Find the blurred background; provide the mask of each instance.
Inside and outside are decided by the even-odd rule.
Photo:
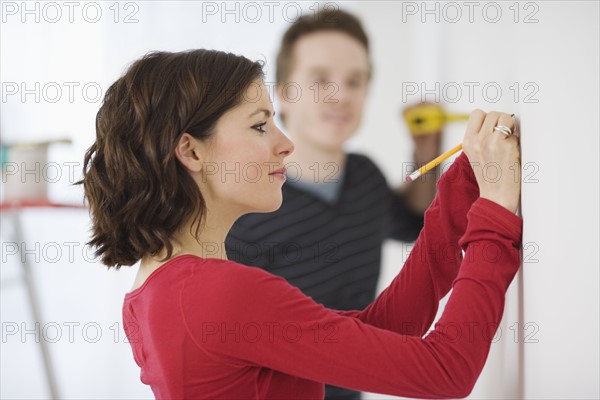
[[[468,113],[475,108],[516,113],[520,117],[523,177],[521,214],[524,218],[523,267],[508,292],[504,317],[484,370],[470,399],[557,398],[600,399],[599,366],[599,120],[599,1],[422,2],[357,1],[349,2],[233,2],[167,1],[79,2],[2,1],[0,37],[2,180],[0,398],[133,399],[152,398],[151,390],[143,385],[122,328],[121,311],[122,298],[132,285],[136,267],[111,272],[95,261],[87,245],[90,224],[87,210],[82,207],[82,189],[72,184],[80,178],[84,152],[95,140],[94,120],[104,92],[134,60],[151,50],[220,49],[266,61],[267,85],[274,82],[274,59],[281,35],[296,17],[327,7],[342,7],[360,16],[371,39],[374,74],[363,122],[349,149],[370,155],[384,171],[390,184],[399,184],[406,177],[412,157],[412,142],[399,113],[405,106],[425,100],[440,103],[448,112]],[[386,287],[409,255],[412,243],[386,243],[380,290]],[[465,126],[463,122],[448,125],[443,137],[443,152],[461,142]],[[11,203],[29,192],[45,201]],[[23,181],[38,183],[31,188],[17,185]],[[367,393],[364,398],[391,398]]]

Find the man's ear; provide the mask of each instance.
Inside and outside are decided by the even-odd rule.
[[[204,148],[200,142],[188,133],[184,133],[179,140],[175,149],[175,155],[182,165],[192,172],[200,172],[202,169],[202,160]]]

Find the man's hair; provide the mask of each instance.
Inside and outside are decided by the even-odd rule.
[[[122,77],[112,84],[106,93],[96,119],[96,140],[84,156],[83,179],[76,184],[83,184],[85,197],[89,203],[92,225],[92,239],[88,243],[96,248],[96,254],[106,266],[118,268],[135,263],[145,255],[156,255],[166,248],[167,254],[165,260],[172,256],[174,234],[189,221],[198,234],[206,212],[206,204],[198,186],[189,173],[174,155],[180,137],[186,132],[201,141],[210,140],[220,116],[241,102],[244,91],[255,79],[263,79],[262,63],[229,53],[201,49],[175,53],[165,52],[152,52],[134,62]]]
[[[332,31],[344,33],[357,40],[362,44],[369,54],[369,41],[360,21],[353,14],[337,9],[335,10],[324,10],[314,14],[308,14],[297,19],[284,34],[276,60],[276,80],[278,84],[284,84],[288,82],[291,73],[294,65],[293,52],[296,42],[302,37],[312,33],[324,31]],[[371,71],[370,66],[369,76]]]

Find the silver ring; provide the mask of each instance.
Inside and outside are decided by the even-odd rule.
[[[513,133],[511,129],[505,126],[499,125],[501,126],[498,126],[494,127],[494,131],[498,131],[504,134],[504,135],[509,136],[513,135]]]

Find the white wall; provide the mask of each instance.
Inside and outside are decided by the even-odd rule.
[[[474,108],[515,112],[522,120],[523,189],[522,204],[526,264],[509,290],[501,334],[471,398],[599,398],[598,201],[598,88],[599,10],[597,2],[520,2],[518,23],[514,23],[514,2],[479,2],[470,21],[465,3],[428,2],[428,10],[438,6],[440,21],[435,23],[435,12],[422,21],[422,2],[363,2],[339,3],[360,14],[371,37],[375,74],[363,126],[350,147],[372,155],[395,185],[405,176],[402,162],[410,160],[412,145],[398,113],[406,104],[420,100],[420,96],[403,96],[403,84],[425,82],[427,88],[457,83],[464,93],[454,102],[455,92],[438,93],[449,111],[468,112]],[[35,13],[22,16],[22,2],[3,2],[0,38],[2,93],[1,141],[48,139],[69,136],[74,140],[73,146],[57,146],[50,155],[54,162],[81,161],[82,154],[94,139],[94,117],[100,102],[88,101],[77,88],[71,102],[64,82],[93,83],[105,90],[135,58],[152,49],[177,50],[198,47],[219,48],[258,58],[264,56],[272,67],[278,39],[289,23],[282,14],[283,2],[275,9],[273,22],[269,22],[267,5],[258,3],[264,15],[256,24],[246,21],[254,15],[240,3],[240,23],[234,23],[235,15],[203,14],[202,2],[131,2],[130,7],[121,2],[117,24],[111,2],[97,2],[103,13],[98,23],[86,22],[81,13],[83,2],[75,10],[73,23],[68,22],[67,7],[59,2],[63,16],[56,24],[48,21],[56,14],[44,3],[28,3],[31,10],[38,4],[41,21],[35,23]],[[139,382],[139,372],[120,330],[122,296],[130,287],[134,270],[106,272],[101,266],[88,262],[82,253],[89,225],[85,211],[30,211],[24,217],[28,246],[57,244],[63,253],[58,262],[33,261],[46,327],[62,326],[61,338],[50,345],[63,398],[148,398],[151,392]],[[0,398],[47,398],[34,334],[3,337],[0,359]],[[3,324],[16,322],[20,329],[33,327],[18,274],[18,257],[5,256],[3,246],[1,316]],[[63,87],[62,97],[54,104],[42,93],[39,101],[29,94],[22,103],[20,94],[7,95],[5,83],[23,83],[29,88],[54,82]],[[390,281],[408,255],[410,244],[389,243],[386,247],[382,287]],[[54,200],[79,201],[82,193],[65,176],[50,188]],[[444,131],[444,150],[462,141],[464,125],[456,124]],[[496,103],[486,100],[481,89],[484,85],[501,87],[502,94]],[[86,323],[101,327],[102,336],[93,344],[93,329],[84,334],[82,329]],[[497,24],[483,18],[494,19],[494,3],[503,11]],[[471,100],[464,82],[478,83]],[[123,24],[124,17],[133,11],[138,23]],[[2,232],[3,245],[10,239],[3,215]],[[73,257],[69,257],[67,242],[77,243]],[[463,15],[456,23],[448,22],[456,16],[457,4]],[[533,12],[537,23],[524,23],[524,18]],[[77,322],[71,341],[67,324]],[[514,99],[515,81],[520,89],[518,99]],[[525,334],[514,340],[517,326]],[[301,3],[305,12],[314,2]],[[285,9],[293,16],[295,3]]]
[[[470,398],[599,398],[599,277],[598,236],[599,35],[598,2],[520,2],[518,23],[514,22],[514,2],[497,2],[502,14],[497,23],[486,22],[482,12],[487,5],[487,19],[494,20],[494,4],[480,1],[469,23],[468,8],[460,3],[427,2],[427,10],[434,10],[437,3],[439,23],[435,21],[436,13],[424,15],[422,2],[391,2],[362,3],[361,12],[373,39],[377,73],[362,135],[357,138],[356,147],[367,150],[376,157],[392,181],[399,182],[404,175],[397,160],[407,160],[410,154],[407,141],[398,141],[405,133],[397,118],[397,110],[404,105],[402,83],[426,82],[426,89],[434,89],[437,81],[442,89],[437,92],[448,109],[455,112],[468,112],[474,108],[515,112],[522,120],[522,214],[524,218],[523,268],[508,292],[506,310],[498,341],[492,347],[490,358]],[[386,246],[386,285],[397,271],[397,259],[406,259],[410,246],[390,243]],[[444,148],[449,149],[462,140],[464,124],[456,124],[445,132]],[[465,82],[479,83],[471,100]],[[503,91],[496,103],[493,88],[496,84]],[[450,90],[456,83],[463,89],[462,97]],[[462,18],[454,22],[456,5],[460,6]],[[490,86],[487,99],[481,89],[486,83]],[[408,102],[420,99],[420,94],[406,97]],[[441,53],[427,55],[426,49]],[[414,10],[416,4],[417,14],[402,13]],[[516,83],[520,91],[515,99]],[[426,100],[435,101],[433,93]]]

